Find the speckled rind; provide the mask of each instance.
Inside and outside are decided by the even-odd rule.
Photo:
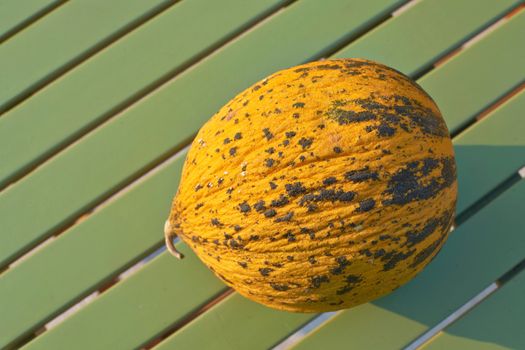
[[[179,189],[173,203],[169,221],[173,234],[181,237],[217,276],[244,296],[273,308],[299,312],[320,312],[348,308],[374,299],[395,289],[415,276],[439,251],[446,239],[454,216],[457,192],[456,171],[453,149],[446,125],[435,103],[417,84],[397,71],[375,62],[358,59],[342,59],[314,62],[280,71],[246,89],[223,107],[201,128],[187,156]]]

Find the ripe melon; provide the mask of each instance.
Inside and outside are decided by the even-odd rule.
[[[439,251],[446,239],[453,221],[457,192],[456,170],[453,149],[448,130],[436,104],[414,81],[397,71],[379,63],[360,59],[341,59],[314,62],[279,71],[242,92],[220,109],[199,131],[187,156],[180,185],[164,230],[168,247],[177,256],[171,240],[178,235],[220,279],[246,297],[273,308],[299,312],[319,312],[347,308],[378,298],[412,279]]]

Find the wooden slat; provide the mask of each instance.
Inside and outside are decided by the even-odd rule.
[[[149,86],[182,69],[205,53],[229,39],[254,21],[286,2],[282,0],[232,0],[220,1],[192,0],[181,2],[140,27],[42,90],[23,103],[0,118],[0,168],[0,187],[14,177],[40,161],[55,150],[70,142],[80,133],[92,127],[149,89]]]
[[[185,255],[184,260],[177,260],[167,253],[160,254],[146,266],[124,282],[109,290],[105,298],[99,298],[89,305],[75,314],[70,319],[38,337],[22,348],[27,349],[135,349],[141,344],[156,336],[172,323],[196,311],[225,287],[198,259],[187,246],[180,244],[176,247]]]
[[[525,10],[522,10],[502,26],[468,49],[463,51],[454,59],[447,62],[441,67],[439,75],[437,70],[431,72],[419,81],[420,85],[435,99],[442,113],[446,118],[449,129],[453,134],[474,118],[477,114],[525,80],[525,45],[523,45],[523,34],[525,30]],[[454,85],[450,85],[450,79],[456,77]]]
[[[525,124],[521,111],[525,110],[525,90],[480,122],[476,124],[466,132],[457,137],[454,141],[457,156],[460,197],[464,203],[472,203],[485,193],[496,186],[510,174],[514,172],[525,163],[525,140],[522,136]],[[222,329],[222,334],[225,339],[234,338],[238,328],[247,326],[243,318],[217,316],[239,307],[231,300],[227,306],[225,301],[208,312],[209,316],[205,318],[197,319],[182,330],[176,333],[164,342],[166,349],[182,346],[186,344],[193,344],[192,341],[199,342],[200,339],[193,340],[187,334],[197,334],[213,327]],[[259,312],[259,304],[243,302],[244,312],[253,315],[250,324],[254,327],[259,323],[267,323],[276,322],[281,317],[279,312]],[[289,328],[264,333],[267,340],[274,343],[285,336],[289,332]],[[354,334],[347,336],[346,332],[338,333],[331,329],[325,332],[339,338],[344,337],[351,344]],[[332,321],[339,323],[337,330],[354,324],[344,321]],[[305,322],[304,318],[289,321],[294,323],[296,328]],[[376,306],[369,305],[366,312],[373,314]],[[360,330],[364,336],[371,333],[372,329]],[[321,341],[314,341],[315,346],[320,346]],[[363,348],[367,348],[372,345],[363,343]],[[332,339],[328,339],[324,344],[331,344]],[[484,173],[484,177],[476,176],[480,173]],[[314,317],[309,315],[307,321]],[[359,322],[355,318],[352,322]],[[350,310],[345,313],[354,312]],[[326,326],[330,327],[331,323]]]
[[[163,350],[174,349],[181,350],[206,349],[223,350],[242,349],[271,349],[282,336],[291,332],[300,324],[305,323],[311,316],[307,314],[295,313],[274,310],[251,301],[235,293],[230,296],[218,305],[195,319],[194,323],[198,323],[200,327],[185,327],[176,333],[177,336],[161,343],[154,350]],[[238,320],[238,322],[230,322],[230,320]]]
[[[0,2],[0,39],[4,37],[12,31],[19,27],[44,11],[61,2],[60,0],[27,0],[23,1],[17,0],[4,0]]]
[[[525,181],[520,181],[505,192],[493,202],[481,210],[452,234],[442,251],[428,267],[413,280],[395,292],[370,304],[366,304],[341,313],[305,338],[294,348],[299,349],[317,349],[323,344],[330,344],[335,348],[352,347],[358,349],[399,349],[406,345],[418,335],[427,330],[466,302],[522,259],[525,254],[525,236],[522,229],[525,224],[525,217],[522,209],[525,196]]]
[[[80,0],[67,3],[43,18],[39,21],[0,45],[0,67],[2,67],[2,83],[0,87],[0,112],[20,95],[26,94],[48,77],[52,76],[72,62],[104,42],[124,31],[138,21],[173,1],[169,0],[154,0],[150,1],[132,0],[115,0],[111,1],[101,0]]]
[[[466,315],[444,330],[423,347],[424,350],[451,350],[455,349],[462,350],[485,350],[508,349],[525,349],[525,334],[522,329],[525,324],[525,271],[521,273],[472,310]]]
[[[517,172],[525,163],[525,138],[523,133],[525,129],[525,119],[523,115],[525,108],[525,90],[522,91],[496,110],[488,117],[478,122],[454,139],[454,147],[457,160],[458,181],[460,188],[460,194],[457,205],[457,213],[461,213],[488,193],[512,174]]]
[[[118,199],[112,201],[103,208],[72,228],[18,265],[0,275],[0,308],[2,316],[0,320],[0,348],[16,341],[38,328],[81,296],[89,294],[128,265],[157,246],[162,239],[163,224],[170,206],[171,194],[176,191],[186,153],[182,152],[159,171],[152,175],[147,180],[130,189]],[[201,264],[185,264],[183,266],[190,277],[193,270],[201,270]],[[196,305],[202,301],[189,299],[188,303]],[[207,286],[213,285],[215,278],[210,276]]]
[[[389,21],[382,24],[336,54],[335,57],[363,57],[385,63],[392,63],[395,68],[410,76],[418,75],[430,67],[437,60],[498,19],[505,13],[523,1],[517,0],[498,1],[452,0],[422,0],[401,15]]]
[[[290,47],[292,42],[297,45],[288,54],[287,60],[300,59],[318,54],[342,38],[348,37],[359,31],[360,28],[371,21],[380,19],[384,14],[389,12],[397,2],[386,2],[375,4],[372,8],[365,6],[365,2],[361,3],[352,2],[353,16],[343,13],[348,7],[349,1],[334,1],[326,4],[321,12],[314,1],[302,1],[291,6],[282,13],[268,21],[219,53],[215,56],[208,59],[191,71],[195,72],[201,67],[202,79],[208,78],[204,81],[210,82],[209,69],[220,74],[227,74],[233,71],[236,63],[229,60],[233,59],[242,60],[246,57],[246,53],[252,51],[244,49],[249,48],[266,51],[265,47],[259,47],[263,42],[269,48]],[[41,344],[45,347],[52,342],[60,342],[65,339],[60,336],[60,332],[77,333],[76,338],[85,336],[86,340],[79,340],[76,349],[81,343],[87,348],[103,348],[114,339],[89,336],[91,331],[97,333],[99,328],[91,329],[83,323],[88,319],[97,318],[100,325],[104,323],[107,329],[115,327],[110,333],[122,343],[129,332],[129,328],[141,324],[144,319],[151,320],[155,318],[156,322],[151,322],[151,327],[156,327],[159,332],[172,323],[183,317],[183,313],[177,314],[166,312],[159,313],[157,307],[144,306],[141,301],[131,308],[130,312],[135,313],[135,317],[122,317],[117,309],[123,307],[130,307],[129,300],[135,298],[136,291],[146,287],[137,275],[135,275],[107,292],[103,297],[108,301],[101,304],[97,301],[45,335],[30,343],[31,347]],[[133,200],[125,200],[125,196],[115,199],[115,203],[122,200],[126,203],[119,211],[127,208],[127,215],[138,217],[152,227],[156,227],[159,223],[155,216],[151,218],[142,214],[142,206],[149,205],[151,201],[143,201],[142,205]],[[179,298],[178,292],[171,290],[172,292],[161,297],[157,296],[151,297],[154,303],[161,301],[168,304],[174,300],[179,300],[193,310],[199,302],[203,302],[202,296],[197,296],[194,300],[183,297]],[[326,25],[324,34],[312,37],[311,32],[316,31],[313,27],[304,28],[298,27],[296,23],[301,23],[310,18],[316,18],[320,20],[339,19],[332,25]],[[137,345],[139,337],[144,342],[156,334],[149,328],[138,327],[132,338],[126,339],[122,346],[130,348]],[[105,220],[109,221],[103,225],[107,233],[113,230],[113,234],[117,236],[115,242],[129,236],[127,231],[121,231],[117,225],[122,219],[117,216],[113,216],[112,224],[108,224],[110,220],[108,215]],[[258,74],[264,75],[273,70],[269,65],[283,64],[283,62],[268,62],[268,57],[263,56],[260,62],[254,58],[258,56],[248,57],[252,62],[258,62],[260,65]],[[114,253],[114,247],[103,253],[103,246],[97,252],[97,259],[109,259]],[[75,270],[89,268],[80,260],[71,259],[71,263],[68,269]],[[39,256],[40,252],[36,254],[6,274],[14,273],[25,264],[30,264],[36,268],[33,258]],[[82,245],[79,240],[75,240],[77,245],[68,244],[70,255],[75,247],[89,251],[88,246]],[[169,201],[174,192],[173,189],[167,188],[164,192],[165,200]],[[282,41],[276,41],[275,33],[282,32],[288,33]],[[239,79],[236,84],[248,84],[254,79],[249,77],[245,79]],[[193,85],[193,93],[203,90],[206,86]],[[148,278],[158,278],[159,275],[152,274],[148,267]],[[158,273],[162,270],[157,263],[152,269]],[[151,114],[146,113],[144,118],[148,118],[148,124],[152,123]],[[196,109],[202,105],[189,105],[185,108]],[[212,91],[224,93],[224,89],[219,89],[215,86]],[[72,232],[67,232],[56,240],[58,241],[62,239]],[[171,128],[171,134],[176,136],[177,128]],[[185,286],[191,290],[202,287],[200,286]],[[115,136],[119,141],[127,139],[124,136]],[[86,226],[89,220],[97,220],[95,215],[85,221]],[[67,256],[63,245],[60,251],[63,253],[62,257]],[[115,312],[108,310],[108,305],[113,305]],[[179,89],[188,88],[188,84],[182,84]],[[166,118],[174,116],[166,110]],[[104,148],[100,148],[98,152],[107,153]],[[229,68],[225,73],[219,67]],[[145,136],[149,140],[155,140],[155,137]],[[110,319],[115,316],[119,321],[115,322]],[[104,269],[95,273],[108,273]],[[233,81],[233,79],[225,79],[224,83]],[[85,160],[90,158],[78,154]],[[219,96],[216,103],[222,103]],[[178,106],[177,102],[168,107]],[[141,154],[135,153],[130,159]],[[173,99],[172,95],[163,97]],[[205,287],[211,292],[213,288]],[[67,273],[63,269],[60,274]],[[149,182],[144,181],[139,186]],[[97,244],[94,239],[91,244]],[[128,250],[123,245],[121,249]],[[97,283],[96,278],[91,283]],[[126,305],[116,305],[122,302]],[[103,312],[103,318],[98,314]],[[233,93],[234,89],[230,89],[230,93]],[[183,100],[188,97],[182,95]],[[47,343],[40,343],[42,339]],[[344,26],[341,20],[345,19]],[[102,218],[102,213],[97,216]],[[216,95],[210,93],[210,97]],[[109,210],[109,206],[103,210]],[[112,156],[113,162],[116,157]],[[217,59],[221,57],[222,53],[222,60]],[[214,277],[213,281],[218,282]],[[221,288],[225,287],[220,283]],[[240,78],[235,75],[235,79]],[[169,206],[165,206],[167,211]],[[57,243],[53,242],[49,246]],[[45,247],[42,251],[49,248]]]
[[[275,70],[303,61],[322,53],[382,18],[401,0],[381,0],[371,4],[365,1],[335,0],[327,1],[320,9],[316,1],[306,0],[290,6],[283,12],[207,59],[201,64],[167,84],[159,91],[86,137],[42,166],[29,176],[11,186],[0,194],[0,215],[3,219],[4,228],[12,234],[0,237],[0,266],[11,260],[33,244],[63,225],[138,172],[186,140],[226,101],[238,91]],[[324,26],[320,32],[314,25],[304,26],[305,17]],[[20,212],[31,216],[31,220],[20,220]]]

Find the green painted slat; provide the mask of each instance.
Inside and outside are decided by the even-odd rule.
[[[520,274],[510,281],[464,316],[435,337],[422,349],[429,350],[450,350],[454,349],[463,350],[484,350],[507,349],[525,349],[525,334],[522,329],[525,322],[525,271]]]
[[[105,296],[96,300],[75,314],[69,319],[27,344],[23,349],[87,349],[134,349],[159,335],[162,330],[196,311],[225,287],[198,259],[187,246],[179,243],[178,247],[185,256],[184,260],[177,260],[165,252],[157,257],[130,278],[110,289]]]
[[[335,57],[362,57],[389,64],[408,75],[412,76],[417,75],[429,67],[438,59],[499,18],[505,13],[523,1],[517,0],[498,1],[454,0],[424,0],[419,2],[405,12],[375,28],[342,50],[335,54]]]
[[[326,49],[328,40],[336,41],[353,34],[362,26],[373,18],[380,19],[382,13],[387,13],[393,5],[398,3],[391,2],[388,9],[382,8],[368,9],[352,1],[351,8],[355,10],[355,17],[351,17],[341,14],[341,11],[348,9],[349,2],[342,1],[329,3],[324,7],[325,12],[321,19],[337,18],[346,19],[344,26],[340,22],[331,27],[327,25],[327,31],[324,35],[318,36],[315,42],[311,43],[312,37],[309,32],[305,32],[303,28],[297,28],[296,24],[308,19],[309,18],[318,18],[321,13],[313,0],[312,2],[304,1],[293,5],[274,18],[268,21],[262,26],[243,37],[244,46],[239,49],[236,43],[230,46],[238,49],[218,63],[220,68],[222,63],[227,62],[230,64],[230,72],[235,63],[230,63],[231,55],[239,59],[243,59],[246,46],[259,46],[262,38],[269,45],[287,47],[291,40],[297,43],[300,40],[304,42],[302,46],[303,51],[298,50],[296,45],[293,53],[289,51],[287,59],[289,60],[293,59],[295,54],[300,59],[305,56],[309,57],[318,53],[319,48]],[[125,281],[115,288],[108,291],[103,299],[114,300],[110,303],[106,304],[99,304],[96,302],[81,312],[75,315],[65,323],[60,325],[51,331],[45,337],[40,337],[35,341],[31,343],[31,346],[38,346],[40,339],[52,339],[45,342],[60,342],[65,339],[60,336],[59,329],[67,329],[63,332],[77,332],[76,338],[79,339],[81,333],[90,341],[99,341],[105,344],[112,341],[108,338],[103,339],[97,336],[93,337],[88,334],[92,331],[99,332],[86,326],[87,318],[94,317],[100,325],[100,322],[105,323],[105,328],[108,329],[119,326],[120,330],[112,330],[111,334],[125,334],[129,331],[129,327],[134,328],[134,336],[140,337],[145,341],[154,335],[150,329],[141,328],[135,333],[135,329],[138,324],[145,319],[149,320],[156,320],[152,323],[152,327],[157,327],[159,332],[167,326],[178,319],[173,314],[157,312],[157,306],[132,311],[136,313],[143,312],[150,313],[148,317],[143,317],[137,314],[137,318],[131,317],[122,317],[117,311],[113,312],[108,309],[107,305],[114,305],[112,311],[125,306],[122,305],[118,306],[114,303],[122,302],[126,303],[131,294],[135,293],[134,290],[138,287],[133,283],[138,283],[142,286],[142,282],[133,282],[137,276],[132,276],[129,280]],[[130,216],[136,215],[150,223],[147,224],[153,226],[158,225],[158,221],[150,222],[148,218],[141,215],[140,210],[141,206],[130,200],[126,200],[126,204],[121,208],[128,208]],[[174,299],[178,299],[179,295],[177,291],[173,291],[169,296],[164,296],[162,299],[155,296],[150,297],[157,302],[163,299],[163,303],[168,303]],[[290,26],[286,32],[289,37],[283,42],[275,42],[275,33],[286,28]],[[74,248],[75,246],[89,251],[89,247],[81,245],[79,239],[74,247],[71,242],[62,246],[61,251],[65,257],[64,247]],[[105,259],[111,256],[112,250],[98,250],[97,257],[101,259]],[[13,270],[13,271],[27,264],[40,254],[38,252]],[[246,79],[239,79],[236,84],[249,84],[254,78],[248,78]],[[74,270],[80,266],[77,261],[73,259],[68,269]],[[118,223],[121,218],[113,217],[113,226],[106,227],[105,231],[108,232],[111,228],[115,228],[115,223]],[[270,65],[264,56],[259,69],[264,70],[264,65]],[[166,201],[172,196],[173,191],[165,190]],[[125,235],[129,232],[117,230],[114,235]],[[192,304],[192,301],[182,297],[180,300],[187,304]],[[65,237],[72,232],[69,232],[58,238],[57,241]],[[145,139],[149,140],[155,140],[155,137],[149,137],[145,135]],[[156,267],[152,269],[161,274],[160,268]],[[215,70],[218,66],[206,66],[210,69]],[[119,140],[124,140],[125,136],[117,136]],[[215,92],[225,92],[215,87]],[[257,74],[264,75],[269,72],[264,71]],[[110,317],[116,317],[118,321],[112,321]],[[116,243],[123,236],[119,236],[119,238],[115,238]],[[44,250],[51,246],[58,242],[54,242],[44,249]],[[214,62],[210,57],[206,62]],[[126,197],[120,197],[115,201],[119,201]],[[99,148],[100,152],[104,152],[104,148]],[[85,341],[85,343],[88,348],[90,343]],[[341,35],[343,27],[346,32]],[[252,56],[247,58],[253,62]],[[208,74],[208,70],[204,70],[204,74]],[[218,73],[224,73],[219,68]],[[131,159],[138,154],[132,154]],[[31,263],[34,269],[36,263]],[[352,19],[355,23],[351,27]],[[202,91],[202,86],[200,90],[198,89],[193,91]],[[194,105],[194,109],[201,105]],[[84,341],[79,340],[79,343],[84,343]],[[102,311],[103,317],[99,315]],[[198,70],[197,66],[193,71]],[[76,249],[69,249],[70,252]],[[233,93],[232,88],[229,93]],[[171,129],[176,131],[176,127]],[[124,130],[122,135],[126,135]],[[99,213],[99,218],[103,215]],[[194,289],[190,285],[189,289]],[[91,219],[96,220],[95,216]],[[131,338],[130,342],[135,341]],[[217,100],[217,103],[223,103]],[[109,207],[103,210],[109,210]],[[100,271],[96,273],[105,273]],[[267,28],[272,25],[271,29]],[[266,69],[274,70],[267,67]],[[272,64],[280,64],[275,62]],[[92,245],[96,241],[92,241]],[[96,283],[95,279],[92,283]],[[310,29],[315,31],[315,28]],[[116,157],[112,156],[113,160]],[[146,114],[149,118],[151,116]],[[108,222],[110,221],[108,216]]]
[[[181,2],[140,27],[45,88],[17,107],[0,118],[0,166],[0,186],[38,162],[56,149],[71,141],[77,134],[94,125],[149,86],[172,72],[176,72],[207,51],[235,35],[253,21],[285,2],[281,0],[228,0],[222,1],[193,0]]]
[[[25,22],[54,5],[58,4],[62,0],[26,0],[22,1],[18,0],[4,0],[0,2],[0,38],[1,38]]]
[[[525,236],[522,231],[525,224],[522,206],[525,195],[525,181],[519,181],[490,204],[482,209],[453,233],[436,259],[419,275],[413,280],[393,293],[370,304],[364,305],[342,312],[302,340],[294,349],[317,349],[324,344],[330,344],[334,348],[377,349],[400,349],[407,345],[419,335],[426,331],[454,311],[520,261],[525,254]]]
[[[157,346],[154,350],[185,349],[191,350],[198,349],[224,349],[229,350],[238,349],[263,350],[272,348],[280,338],[296,329],[298,324],[304,324],[311,316],[307,314],[294,313],[274,310],[255,303],[235,293],[230,296],[218,305],[195,319],[194,322],[199,324],[199,327],[185,327],[175,333],[177,337],[171,337]],[[228,321],[234,319],[239,321],[234,323]]]
[[[0,111],[19,95],[29,91],[47,77],[88,52],[96,46],[128,28],[134,23],[169,3],[173,0],[154,0],[150,1],[132,0],[91,0],[87,1],[72,1],[52,12],[36,23],[0,45],[0,67],[2,67],[2,83],[0,87]]]
[[[477,114],[525,80],[525,45],[523,45],[523,34],[525,30],[525,9],[521,11],[507,22],[468,49],[461,52],[454,59],[447,62],[438,70],[432,71],[419,81],[420,85],[433,97],[446,119],[450,131],[455,132],[471,120]]]
[[[5,230],[12,234],[0,236],[0,266],[14,257],[87,208],[118,185],[185,140],[226,101],[238,91],[277,69],[292,65],[320,54],[358,33],[382,18],[403,1],[396,0],[382,0],[371,3],[364,1],[336,0],[326,1],[321,8],[315,0],[305,0],[292,5],[260,26],[224,48],[166,85],[156,93],[112,120],[104,127],[98,129],[42,166],[29,176],[11,186],[0,194],[0,216]],[[323,24],[323,30],[319,31],[316,25],[305,25],[306,19]],[[20,212],[31,216],[31,220],[20,220]]]
[[[67,231],[50,243],[19,264],[0,275],[0,348],[14,342],[37,329],[80,297],[90,293],[128,265],[144,252],[151,251],[162,239],[163,224],[171,203],[171,194],[176,191],[186,152],[182,152],[167,163],[163,168],[129,190],[124,194]],[[201,269],[200,264],[183,264],[186,270]],[[196,299],[185,302],[197,304],[202,301]]]
[[[525,166],[525,138],[523,134],[525,127],[525,119],[522,114],[525,109],[525,90],[523,90],[492,113],[463,132],[454,139],[454,147],[457,160],[458,183],[460,188],[460,193],[457,204],[457,213],[460,213],[480,199],[512,174],[517,172],[521,167]]]

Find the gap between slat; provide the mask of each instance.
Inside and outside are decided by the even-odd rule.
[[[451,325],[460,319],[489,297],[500,289],[505,284],[525,269],[525,259],[524,259],[497,279],[497,280],[479,293],[470,300],[448,316],[431,329],[421,335],[403,350],[415,350],[420,349],[423,347],[433,339],[444,331]]]
[[[106,48],[128,34],[179,2],[181,0],[174,0],[160,4],[156,7],[145,13],[108,37],[95,45],[83,53],[74,58],[62,66],[51,72],[43,78],[33,83],[23,91],[0,108],[0,118],[4,114],[29,98],[36,93],[52,83],[61,76],[74,69],[74,68]]]
[[[140,345],[140,349],[148,350],[156,346],[162,341],[180,329],[211,308],[225,299],[225,298],[234,293],[234,289],[228,288],[225,290],[221,291],[218,295],[203,306],[183,319],[173,325],[159,335],[150,340],[146,343],[141,346]]]
[[[18,24],[7,32],[0,36],[0,44],[8,40],[40,19],[68,2],[70,0],[59,0],[50,4]]]
[[[158,79],[143,87],[138,91],[127,98],[123,101],[107,111],[94,121],[69,136],[63,141],[46,152],[29,164],[20,169],[14,175],[9,177],[2,186],[0,184],[0,193],[30,174],[58,154],[76,143],[96,129],[102,127],[113,118],[125,112],[133,107],[144,99],[154,94],[175,79],[182,73],[186,73],[199,64],[209,56],[214,54],[230,43],[237,40],[266,22],[297,0],[288,0],[282,2],[281,6],[269,10],[261,13],[252,20],[241,26],[230,35],[218,41],[197,55],[187,62],[168,72]]]
[[[426,332],[420,337],[406,347],[405,350],[415,350],[421,347],[437,335],[444,329],[462,317],[484,300],[489,296],[499,289],[497,283],[492,283],[478,294],[471,299],[432,328]]]

